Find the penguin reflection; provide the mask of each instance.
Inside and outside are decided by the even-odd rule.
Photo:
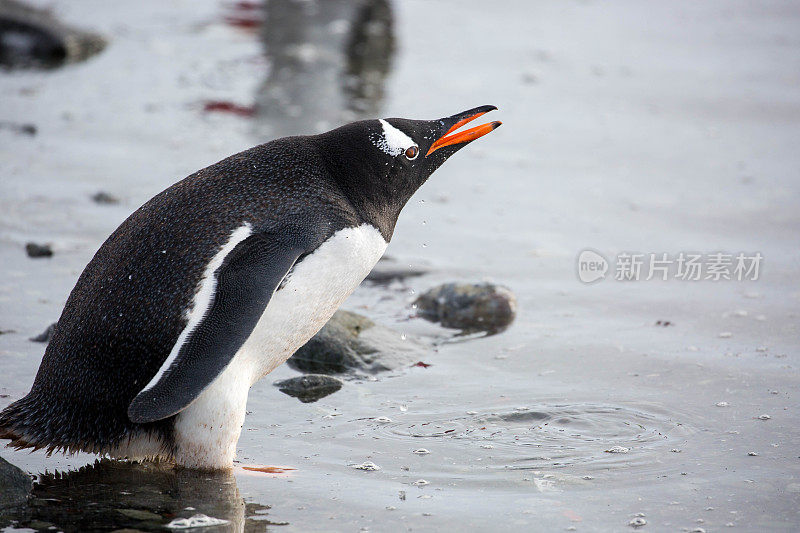
[[[394,48],[392,8],[388,0],[326,0],[322,2],[299,2],[295,0],[268,0],[265,5],[265,20],[261,32],[266,55],[270,63],[270,70],[256,97],[258,135],[263,138],[279,135],[318,133],[354,120],[379,116],[385,79],[389,72]]]
[[[155,463],[139,464],[105,460],[101,460],[74,471],[42,474],[34,486],[28,505],[0,519],[0,528],[7,525],[4,521],[13,520],[16,526],[70,532],[125,529],[147,530],[160,529],[173,520],[200,514],[227,521],[220,527],[212,527],[212,531],[241,532],[259,532],[274,524],[266,519],[267,506],[244,502],[231,471],[208,472],[185,469],[176,469],[171,465]]]

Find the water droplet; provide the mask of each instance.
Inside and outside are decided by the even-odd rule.
[[[372,462],[368,461],[360,464],[351,465],[352,468],[365,471],[377,471],[382,468]]]
[[[763,421],[772,419],[771,418],[771,416],[767,414],[762,414],[757,417],[758,419]]]
[[[171,529],[187,529],[205,527],[222,525],[230,523],[229,521],[212,517],[202,514],[196,514],[189,518],[178,518],[173,520],[164,527]]]
[[[429,482],[423,479],[420,479],[412,483],[414,485],[420,487],[429,484]]]
[[[381,424],[388,424],[392,422],[393,421],[389,418],[385,416],[375,417],[374,421]]]
[[[730,338],[732,337],[732,333],[730,332],[720,332],[718,336],[721,338]]]
[[[469,415],[476,415],[479,413],[476,411],[467,411],[466,414]]]
[[[431,453],[430,451],[424,448],[420,448],[413,450],[413,453],[419,455],[426,455]]]
[[[491,444],[485,444],[480,446],[482,447],[480,448],[487,449],[492,449],[495,447]]]
[[[718,407],[726,407],[730,404],[727,403],[729,402],[721,401],[714,404]]]
[[[630,450],[630,448],[625,447],[617,445],[614,446],[606,450],[603,450],[607,453],[628,453]]]
[[[647,521],[642,517],[635,517],[627,524],[633,528],[637,528],[642,527],[647,524]]]

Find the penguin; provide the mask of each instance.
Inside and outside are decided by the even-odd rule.
[[[183,467],[207,470],[231,469],[245,414],[249,387],[281,364],[316,334],[377,263],[391,239],[400,212],[418,188],[455,152],[501,125],[497,121],[462,130],[462,126],[496,108],[485,105],[434,121],[393,118],[354,122],[318,135],[284,137],[238,153],[191,175],[148,200],[113,232],[88,264],[68,298],[29,393],[0,412],[0,439],[11,439],[7,446],[69,453],[81,451],[130,460],[165,460]]]

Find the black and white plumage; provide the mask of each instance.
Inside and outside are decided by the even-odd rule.
[[[108,238],[82,273],[66,304],[29,394],[0,412],[0,438],[10,439],[11,447],[90,452],[130,458],[162,457],[187,467],[222,468],[231,466],[244,418],[249,386],[281,364],[314,335],[370,271],[386,249],[401,209],[432,172],[461,147],[500,125],[495,122],[460,132],[456,129],[495,107],[485,106],[435,121],[396,119],[359,121],[319,135],[282,138],[250,149],[203,169],[163,191],[138,209]]]

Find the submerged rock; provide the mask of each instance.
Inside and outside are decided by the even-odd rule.
[[[27,500],[32,489],[32,480],[30,476],[20,469],[0,457],[0,509],[4,509],[18,506],[24,504]]]
[[[38,9],[13,0],[0,0],[0,65],[9,68],[51,68],[60,66],[66,63],[83,60],[103,50],[107,44],[104,38],[96,34],[77,29],[62,23],[54,17],[48,10]]]
[[[341,380],[327,375],[312,374],[291,378],[273,383],[282,392],[290,396],[298,398],[301,402],[306,403],[314,402],[331,394],[340,390],[343,385]]]
[[[8,130],[18,134],[31,136],[35,136],[37,133],[37,128],[34,124],[28,123],[17,123],[6,121],[0,121],[0,129]]]
[[[408,265],[404,266],[394,259],[387,257],[383,257],[366,277],[366,281],[381,285],[386,285],[394,281],[402,281],[411,277],[417,277],[426,274],[428,270],[421,268],[416,268]]]
[[[53,257],[53,252],[49,244],[41,244],[30,242],[28,242],[25,247],[26,252],[28,256],[32,258],[49,257]]]
[[[33,342],[49,343],[49,342],[52,337],[57,324],[58,323],[52,323],[40,334],[34,337],[31,337],[29,340]]]
[[[430,349],[416,340],[408,339],[399,332],[377,324],[365,317],[351,312],[341,310],[336,312],[329,322],[307,343],[296,352],[287,362],[290,367],[305,373],[335,374],[357,371],[372,373],[400,368],[427,355]]]
[[[434,322],[438,322],[445,327],[460,329],[468,332],[475,331],[499,332],[512,323],[515,317],[517,306],[516,298],[508,288],[490,283],[469,284],[459,283],[447,283],[428,290],[415,300],[418,316]]]

